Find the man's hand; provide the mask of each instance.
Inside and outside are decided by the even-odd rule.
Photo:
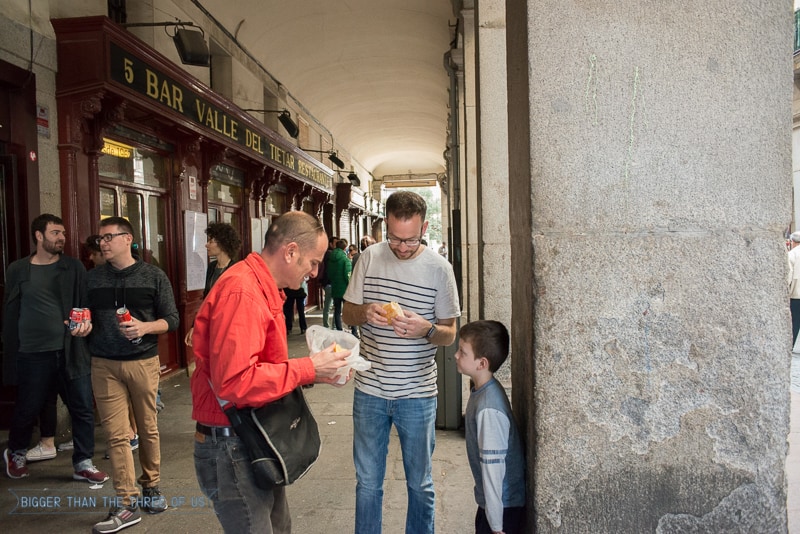
[[[335,343],[330,346],[317,353],[310,355],[316,374],[315,378],[315,382],[320,383],[326,383],[336,385],[344,385],[336,383],[341,377],[336,375],[337,371],[341,368],[347,365],[346,358],[350,356],[351,352],[340,347],[334,352]],[[352,371],[347,377],[349,381]]]
[[[70,330],[71,335],[75,337],[86,337],[92,330],[92,322],[81,322],[74,329]],[[63,323],[68,327],[69,325],[69,321],[67,320]]]
[[[421,338],[425,336],[433,324],[414,312],[404,309],[404,316],[396,316],[391,323],[397,336],[403,338]]]
[[[147,328],[147,323],[140,321],[135,318],[133,318],[129,321],[119,323],[119,330],[126,339],[131,340],[139,338],[148,333]]]

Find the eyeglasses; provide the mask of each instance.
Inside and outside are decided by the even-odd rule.
[[[408,247],[414,247],[419,246],[421,242],[421,238],[399,239],[393,236],[387,236],[387,241],[390,245],[394,246],[398,246],[404,243]]]
[[[115,237],[123,235],[130,235],[130,232],[121,232],[119,233],[108,233],[100,236],[95,239],[95,243],[99,245],[102,242],[108,242],[112,241]]]

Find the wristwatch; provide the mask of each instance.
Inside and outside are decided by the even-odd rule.
[[[430,340],[435,334],[437,330],[436,325],[437,324],[432,323],[432,325],[428,332],[426,333],[425,337]]]

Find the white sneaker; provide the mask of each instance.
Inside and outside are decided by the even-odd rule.
[[[74,448],[73,440],[69,440],[68,442],[65,442],[58,445],[57,450],[60,452],[71,450],[75,449]]]
[[[54,459],[56,456],[57,452],[55,447],[45,447],[41,441],[34,447],[28,450],[26,454],[26,458],[28,462],[33,462]]]

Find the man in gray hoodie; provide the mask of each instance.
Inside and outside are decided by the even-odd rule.
[[[112,478],[120,506],[113,507],[105,520],[94,525],[93,533],[118,532],[141,521],[140,508],[150,513],[158,513],[167,509],[167,501],[158,488],[160,480],[160,442],[157,424],[156,398],[160,372],[160,362],[158,354],[158,335],[178,328],[179,316],[170,282],[163,270],[134,258],[131,249],[134,238],[132,226],[125,218],[111,217],[100,222],[98,241],[106,264],[90,271],[87,276],[89,306],[92,312],[93,330],[89,338],[89,348],[92,355],[92,385],[103,428],[107,434],[112,471]],[[129,442],[128,403],[132,406],[140,438],[139,457],[143,473],[137,480],[142,487],[141,496],[136,486],[135,467]],[[130,317],[117,313],[125,308]]]

